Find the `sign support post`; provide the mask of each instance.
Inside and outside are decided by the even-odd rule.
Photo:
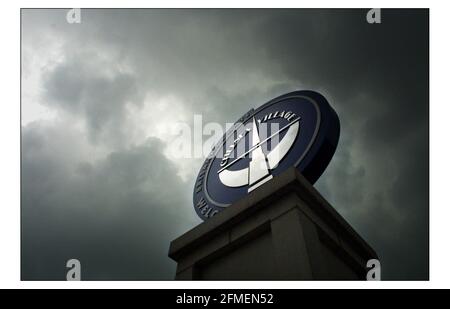
[[[256,189],[226,209],[171,242],[168,256],[177,262],[176,280],[186,280],[365,280],[367,272],[366,265],[368,260],[378,258],[376,253],[301,174],[296,168],[292,167]]]

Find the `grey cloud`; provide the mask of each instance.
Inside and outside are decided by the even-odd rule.
[[[44,83],[45,95],[44,103],[63,111],[80,116],[86,120],[89,136],[94,143],[100,139],[104,142],[109,139],[118,142],[126,138],[124,130],[126,120],[125,115],[126,104],[133,104],[138,105],[142,103],[143,97],[142,93],[138,87],[136,77],[129,73],[118,72],[111,76],[98,72],[98,68],[90,63],[102,60],[97,54],[90,52],[82,52],[74,54],[67,61],[44,73]]]
[[[162,142],[156,139],[150,139],[144,144],[124,151],[114,152],[96,164],[70,159],[53,152],[53,148],[65,148],[69,151],[76,151],[70,140],[54,139],[54,135],[71,135],[59,132],[61,127],[45,127],[34,123],[23,130],[22,189],[24,193],[22,199],[22,280],[65,280],[65,262],[73,257],[81,260],[83,280],[169,280],[173,278],[174,265],[167,257],[168,246],[170,241],[196,223],[189,204],[185,202],[190,196],[190,192],[176,176],[176,168],[161,154]],[[169,183],[172,191],[166,190]]]

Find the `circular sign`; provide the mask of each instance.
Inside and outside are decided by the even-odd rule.
[[[243,116],[225,133],[223,137],[215,146],[201,168],[195,184],[193,197],[194,207],[198,215],[205,220],[215,215],[292,166],[296,167],[303,176],[312,184],[320,177],[330,161],[336,149],[339,137],[340,127],[338,116],[321,94],[313,91],[295,91],[278,97],[268,102],[257,109],[253,109]]]

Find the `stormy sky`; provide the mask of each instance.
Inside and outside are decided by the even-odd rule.
[[[327,169],[315,186],[337,210],[377,251],[382,264],[382,280],[428,280],[429,161],[428,10],[382,10],[382,24],[367,24],[364,10],[81,10],[81,24],[66,23],[66,10],[22,10],[22,147],[21,152],[22,280],[65,280],[67,259],[78,258],[82,264],[82,280],[172,280],[176,265],[167,256],[170,241],[201,222],[192,206],[192,192],[195,178],[203,159],[175,158],[167,151],[174,122],[193,123],[193,114],[202,114],[204,122],[233,122],[250,109],[289,91],[307,89],[321,92],[338,113],[341,124],[341,137],[336,153]]]

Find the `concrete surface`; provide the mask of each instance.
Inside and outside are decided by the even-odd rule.
[[[168,256],[177,262],[177,267],[175,279],[180,280],[365,280],[367,271],[366,262],[372,258],[378,258],[375,252],[294,167],[255,190],[220,213],[192,229],[171,242]]]

